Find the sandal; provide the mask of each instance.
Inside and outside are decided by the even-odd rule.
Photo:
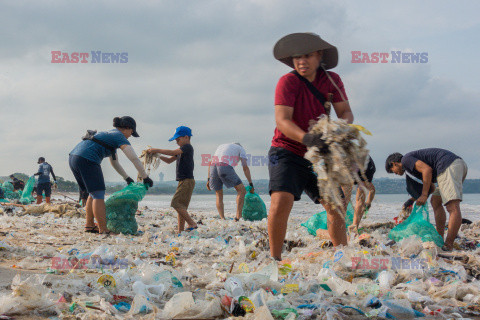
[[[198,229],[198,225],[197,227],[190,227],[185,229],[185,231],[192,231],[196,229]]]
[[[100,236],[103,236],[104,239],[109,237],[113,235],[115,235],[115,233],[111,231],[105,231],[107,232],[99,233]]]
[[[454,248],[450,249],[445,245],[440,248],[445,252],[451,252],[454,250],[452,249]]]
[[[241,219],[235,217],[234,221],[235,219],[235,222],[237,222]]]
[[[85,228],[84,232],[89,233],[99,233],[99,230],[97,225],[95,225],[91,227],[85,226]]]

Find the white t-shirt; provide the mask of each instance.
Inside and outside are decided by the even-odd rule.
[[[241,158],[247,160],[247,156],[245,151],[243,147],[239,145],[232,143],[223,144],[218,147],[212,159],[212,165],[221,162],[229,165],[233,167],[239,163]]]

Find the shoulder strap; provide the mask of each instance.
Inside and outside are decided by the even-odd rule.
[[[96,130],[87,130],[87,134],[83,137],[82,136],[82,140],[90,140],[100,145],[109,150],[110,150],[112,157],[113,160],[116,160],[116,148],[94,137],[95,133],[96,135]]]
[[[323,107],[325,105],[326,101],[325,97],[324,97],[312,83],[304,77],[299,74],[296,70],[295,70],[291,72],[291,73],[297,76],[299,79],[305,83],[307,87],[314,96],[319,100]]]

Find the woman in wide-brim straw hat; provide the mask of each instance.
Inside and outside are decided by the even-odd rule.
[[[282,247],[286,232],[288,218],[294,202],[299,200],[303,191],[316,203],[321,203],[316,177],[312,170],[311,163],[303,157],[307,147],[321,144],[323,140],[321,135],[307,133],[310,120],[317,120],[319,116],[326,113],[324,106],[309,89],[304,81],[308,80],[327,100],[328,93],[333,94],[333,108],[338,118],[344,119],[349,123],[353,123],[353,116],[342,81],[336,73],[325,71],[336,66],[338,62],[338,52],[336,47],[321,39],[318,35],[311,33],[293,33],[282,38],[274,45],[274,57],[294,69],[297,73],[289,73],[281,77],[277,84],[275,95],[275,114],[276,126],[271,148],[269,154],[270,159],[275,159],[269,166],[271,203],[268,224],[270,248],[272,257],[276,259],[281,259]],[[322,203],[327,212],[329,224],[329,233],[334,245],[347,245],[345,224],[340,214],[327,205]]]

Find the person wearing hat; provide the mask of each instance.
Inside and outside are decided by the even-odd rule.
[[[129,184],[135,182],[128,175],[118,161],[116,149],[120,148],[127,157],[134,165],[138,172],[138,176],[142,178],[144,184],[148,187],[153,187],[153,181],[149,178],[128,139],[130,136],[139,137],[136,128],[136,123],[134,119],[128,116],[116,117],[112,120],[114,129],[107,131],[98,132],[89,130],[81,142],[76,145],[69,155],[69,164],[72,172],[79,186],[80,192],[88,192],[89,195],[86,204],[86,221],[85,232],[108,234],[106,223],[105,194],[105,186],[103,174],[100,164],[104,158],[109,157],[111,164],[114,168],[125,180]],[[98,227],[94,224],[94,219],[98,222]]]
[[[54,184],[57,184],[56,178],[51,165],[46,162],[44,157],[39,157],[38,161],[39,167],[38,172],[33,175],[38,177],[36,189],[37,199],[36,203],[41,205],[43,198],[43,192],[45,195],[46,203],[50,203],[51,190],[50,175],[51,174],[54,180]]]
[[[338,118],[346,120],[349,124],[353,122],[353,114],[350,108],[342,81],[336,73],[326,71],[335,67],[338,61],[338,52],[336,47],[321,39],[318,35],[311,33],[294,33],[281,38],[274,46],[274,57],[295,70],[281,77],[277,84],[275,94],[275,114],[276,126],[269,154],[269,159],[276,159],[275,163],[269,163],[269,189],[271,197],[271,203],[268,222],[268,229],[271,255],[275,259],[281,259],[282,248],[286,232],[288,218],[294,202],[300,200],[301,195],[304,191],[315,203],[322,203],[327,212],[330,237],[334,246],[347,244],[345,224],[340,213],[321,201],[317,184],[317,178],[313,171],[311,163],[303,157],[308,147],[317,146],[323,143],[321,134],[313,134],[307,133],[311,121],[316,121],[322,115],[327,113],[324,103],[329,93],[333,94],[333,108]]]
[[[170,157],[160,156],[160,159],[168,164],[176,161],[176,181],[178,181],[178,185],[170,205],[177,211],[178,217],[178,234],[185,230],[185,223],[188,224],[187,232],[197,228],[197,224],[191,217],[188,212],[188,208],[195,185],[194,174],[193,176],[194,164],[194,150],[190,142],[192,136],[192,132],[190,128],[185,126],[180,126],[176,128],[175,135],[168,140],[171,141],[175,140],[179,148],[174,150],[166,149],[160,149],[152,148],[147,150],[148,153],[155,154],[160,154],[169,156]]]

